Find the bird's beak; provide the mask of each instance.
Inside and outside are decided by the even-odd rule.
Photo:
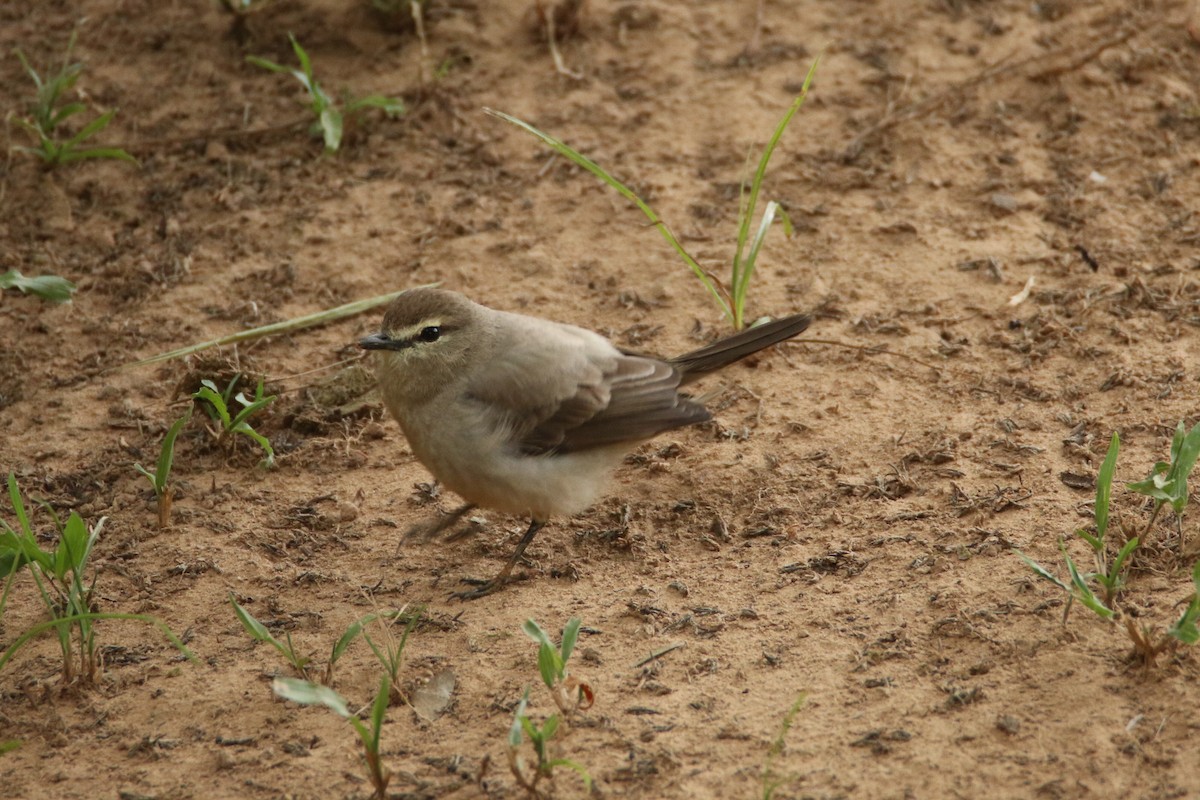
[[[365,350],[399,350],[408,345],[408,342],[392,340],[383,333],[376,333],[359,340],[359,347]]]

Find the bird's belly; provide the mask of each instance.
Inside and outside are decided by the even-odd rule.
[[[575,514],[592,505],[605,489],[611,472],[623,459],[626,446],[615,446],[559,455],[528,456],[519,454],[504,441],[503,436],[464,428],[460,428],[434,439],[419,432],[431,430],[429,426],[401,424],[416,457],[442,484],[468,501],[483,507],[544,520],[554,516]]]

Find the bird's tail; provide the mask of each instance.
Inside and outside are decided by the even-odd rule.
[[[706,374],[720,369],[760,350],[793,337],[804,331],[813,320],[809,314],[796,314],[762,324],[717,341],[710,345],[672,359],[671,363],[683,374],[681,383],[686,384]]]

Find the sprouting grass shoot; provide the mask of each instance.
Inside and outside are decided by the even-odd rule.
[[[552,149],[594,175],[636,206],[648,219],[680,257],[712,297],[735,330],[742,330],[750,321],[745,310],[751,283],[766,236],[777,218],[782,222],[789,236],[793,225],[781,205],[773,200],[767,203],[756,227],[754,219],[770,159],[789,123],[805,102],[819,62],[819,57],[811,65],[800,91],[779,122],[760,156],[757,167],[748,187],[743,183],[739,201],[736,241],[727,285],[715,280],[683,246],[659,215],[630,188],[593,161],[559,139],[516,117],[491,109],[486,111],[532,134]]]
[[[405,108],[401,99],[375,94],[349,99],[341,106],[317,83],[309,55],[294,37],[289,33],[289,39],[301,69],[291,68],[257,56],[247,56],[247,61],[261,68],[277,73],[292,75],[302,86],[308,96],[309,108],[315,118],[311,130],[323,139],[326,152],[335,152],[339,150],[343,137],[345,116],[371,109],[378,109],[390,118],[404,113]]]

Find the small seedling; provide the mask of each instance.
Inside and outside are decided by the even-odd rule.
[[[555,703],[564,714],[570,714],[577,710],[586,710],[594,703],[594,694],[590,686],[569,675],[566,666],[575,646],[581,624],[581,618],[571,618],[564,629],[560,648],[556,648],[547,635],[533,619],[527,619],[522,630],[539,645],[538,656],[539,672]]]
[[[287,661],[292,668],[301,676],[307,678],[307,667],[311,659],[297,654],[289,632],[285,632],[285,641],[282,642],[272,635],[265,625],[258,620],[237,602],[232,592],[229,595],[229,600],[237,616],[246,631],[253,639],[272,645]]]
[[[519,784],[533,796],[538,796],[537,785],[543,777],[550,777],[555,767],[566,767],[578,773],[584,782],[586,788],[590,793],[592,782],[589,774],[583,766],[569,759],[562,758],[554,759],[549,757],[550,744],[560,727],[561,717],[556,714],[550,716],[539,729],[526,714],[530,691],[526,688],[524,695],[516,708],[508,739],[508,758],[511,771]],[[537,759],[532,771],[527,765],[521,751],[525,735],[529,737]]]
[[[92,550],[104,527],[104,518],[90,528],[76,512],[72,512],[64,525],[47,505],[58,529],[59,539],[53,550],[43,550],[33,529],[15,477],[11,472],[8,477],[9,497],[18,522],[15,528],[0,519],[0,575],[5,581],[4,591],[0,596],[0,614],[4,610],[18,572],[27,566],[42,602],[51,618],[26,630],[0,656],[0,671],[24,645],[43,633],[53,630],[57,636],[62,657],[62,679],[64,686],[78,681],[85,684],[93,684],[101,668],[96,639],[96,623],[103,620],[131,620],[153,625],[163,632],[167,639],[191,660],[196,659],[165,624],[150,615],[95,611],[95,575],[88,582],[86,575]]]
[[[174,458],[174,447],[176,439],[183,428],[191,418],[192,412],[190,408],[186,413],[171,426],[164,439],[155,471],[152,473],[139,463],[134,465],[136,470],[148,478],[158,501],[158,523],[160,529],[166,528],[169,523],[173,496],[173,488],[168,482]]]
[[[31,277],[27,277],[17,270],[13,269],[0,275],[0,290],[9,289],[16,289],[27,294],[32,294],[46,301],[56,303],[68,303],[76,290],[75,285],[66,279],[53,275],[46,275]]]
[[[1070,578],[1069,584],[1017,550],[1018,555],[1041,577],[1057,585],[1068,593],[1069,600],[1064,611],[1063,622],[1067,620],[1072,601],[1078,601],[1104,619],[1111,620],[1118,617],[1120,596],[1126,581],[1126,568],[1133,553],[1147,537],[1163,506],[1169,504],[1175,513],[1177,521],[1181,520],[1189,498],[1186,482],[1200,454],[1200,423],[1187,432],[1182,420],[1177,427],[1171,446],[1171,462],[1157,462],[1147,480],[1126,484],[1129,490],[1146,495],[1155,500],[1154,510],[1141,537],[1134,537],[1125,542],[1110,564],[1106,539],[1109,528],[1111,490],[1119,448],[1119,436],[1114,433],[1105,459],[1098,473],[1094,512],[1095,534],[1081,528],[1076,533],[1091,546],[1095,559],[1095,572],[1082,573],[1067,552],[1065,543],[1060,539],[1059,544]],[[1123,615],[1124,625],[1137,654],[1145,664],[1150,665],[1159,654],[1172,650],[1181,644],[1191,645],[1200,640],[1197,622],[1200,618],[1200,561],[1193,566],[1192,578],[1196,590],[1180,618],[1163,633],[1158,633],[1153,626],[1138,622],[1130,615]],[[1103,590],[1103,600],[1092,590],[1092,582]]]
[[[362,635],[389,677],[394,691],[399,685],[399,673],[403,663],[403,655],[409,636],[420,622],[424,609],[418,606],[410,611],[407,607],[372,613],[365,615],[350,625],[334,645],[326,665],[323,681],[327,686],[332,684],[334,666],[355,638]],[[380,644],[370,637],[368,626],[377,621],[380,625]],[[404,630],[398,642],[392,630],[392,625],[399,620],[405,620]]]
[[[260,378],[253,400],[247,398],[243,392],[232,395],[241,376],[236,374],[223,392],[219,391],[215,383],[207,379],[201,381],[202,386],[192,397],[205,402],[204,408],[212,420],[220,423],[220,429],[217,433],[218,442],[231,444],[236,433],[251,439],[261,447],[266,455],[259,465],[265,468],[274,467],[274,450],[267,438],[253,429],[248,420],[275,400],[276,395],[264,396],[264,382]],[[230,411],[231,400],[236,400],[243,408],[233,416]]]
[[[275,678],[271,687],[278,696],[305,705],[323,705],[345,719],[354,727],[362,745],[368,777],[374,790],[373,798],[381,800],[386,797],[386,790],[391,776],[380,758],[379,747],[382,727],[391,691],[388,677],[384,675],[372,705],[369,724],[365,724],[349,707],[345,699],[331,688],[307,681],[290,678]]]
[[[1187,480],[1200,455],[1200,422],[1188,432],[1182,420],[1178,423],[1171,445],[1170,462],[1157,462],[1146,480],[1127,484],[1129,490],[1148,496],[1155,501],[1154,510],[1145,530],[1148,534],[1163,505],[1169,504],[1176,515],[1177,525],[1181,525],[1183,513],[1189,498]]]
[[[769,201],[752,237],[751,230],[755,213],[770,157],[791,120],[804,103],[819,62],[817,58],[810,67],[800,92],[777,125],[760,158],[748,192],[743,184],[739,202],[737,237],[728,286],[721,285],[689,254],[660,217],[632,190],[594,162],[558,139],[515,117],[490,109],[486,111],[532,134],[554,150],[593,174],[639,208],[682,259],[716,302],[735,330],[740,330],[748,325],[745,310],[750,284],[765,237],[777,217],[783,222],[786,234],[790,235],[792,228],[790,220],[777,202]]]
[[[800,693],[784,717],[777,735],[773,741],[765,759],[761,775],[762,785],[761,800],[773,800],[776,791],[782,787],[796,780],[796,776],[781,776],[776,773],[774,767],[775,760],[782,754],[787,734],[794,722],[795,718],[806,700],[806,693]]]
[[[116,110],[105,112],[87,124],[75,135],[65,140],[59,139],[59,126],[70,117],[86,110],[86,106],[78,101],[62,105],[63,95],[72,90],[83,71],[82,63],[69,63],[76,39],[74,31],[69,41],[62,65],[57,73],[44,78],[33,68],[19,49],[16,53],[22,65],[34,82],[37,90],[36,98],[30,105],[31,117],[16,120],[18,125],[31,134],[38,146],[16,148],[39,156],[47,167],[52,167],[69,162],[90,159],[115,159],[137,163],[133,157],[120,148],[82,147],[85,142],[105,129],[114,117]]]
[[[396,117],[405,111],[402,100],[378,95],[347,99],[342,110],[316,81],[309,56],[294,37],[289,33],[289,39],[302,69],[296,70],[256,56],[246,56],[250,63],[273,72],[293,75],[301,84],[309,96],[309,107],[315,118],[312,128],[313,134],[319,134],[323,139],[326,152],[337,152],[342,142],[345,115],[358,113],[371,109],[379,109],[389,117]]]

